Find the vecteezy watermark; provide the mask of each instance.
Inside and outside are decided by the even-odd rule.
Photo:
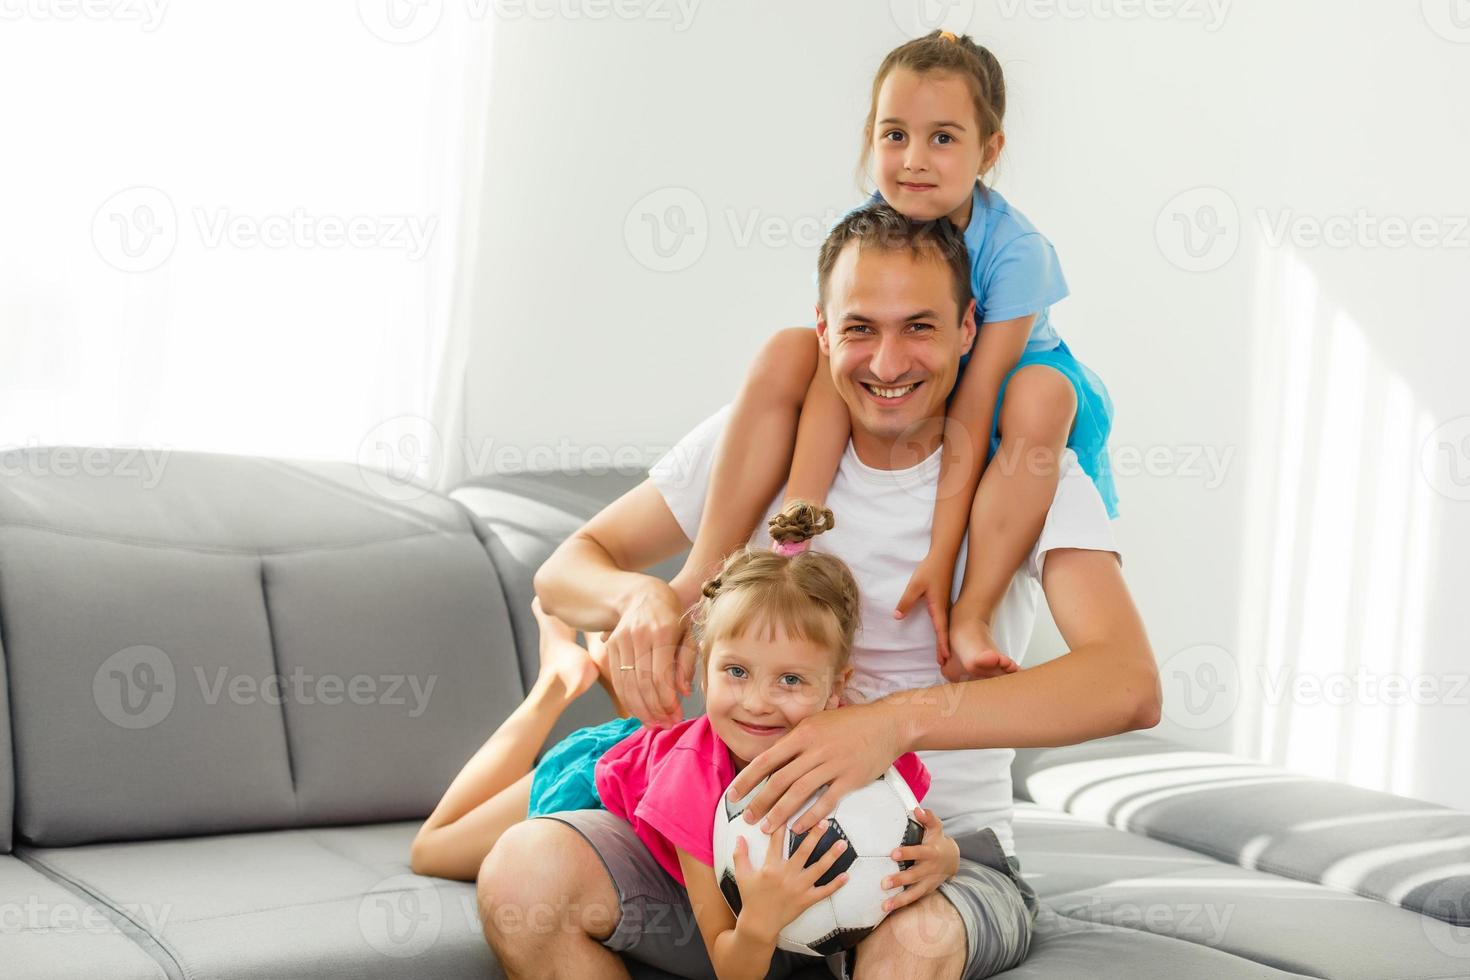
[[[161,266],[172,254],[178,240],[178,219],[172,200],[167,194],[155,187],[135,186],[119,191],[102,203],[94,214],[91,233],[94,246],[104,261],[123,272],[145,272]]]
[[[946,29],[956,33],[966,33],[974,15],[974,0],[890,0],[889,7],[893,22],[905,37],[917,37],[937,29]]]
[[[1269,248],[1278,249],[1289,244],[1297,249],[1326,248],[1399,249],[1410,247],[1418,249],[1470,249],[1470,215],[1420,215],[1412,217],[1373,214],[1363,207],[1350,214],[1318,215],[1300,214],[1289,208],[1274,212],[1258,208],[1256,215],[1264,239]]]
[[[1451,500],[1462,502],[1470,501],[1470,416],[1459,416],[1434,429],[1426,438],[1421,448],[1421,470],[1424,477],[1434,491]]]
[[[1161,253],[1170,263],[1183,270],[1191,272],[1205,272],[1217,270],[1229,262],[1238,249],[1241,232],[1239,211],[1232,197],[1219,187],[1203,186],[1182,192],[1170,200],[1159,213],[1155,225],[1155,238]]]
[[[471,22],[480,22],[492,16],[500,21],[638,21],[670,24],[677,34],[689,29],[702,0],[449,0],[452,11]],[[383,41],[395,44],[411,44],[424,39],[436,30],[444,18],[446,0],[357,0],[358,17],[369,32]]]
[[[52,21],[67,22],[79,20],[106,21],[138,25],[143,32],[153,32],[161,25],[169,0],[0,0],[0,21]]]
[[[1298,706],[1378,706],[1399,707],[1408,705],[1470,707],[1470,674],[1454,673],[1449,674],[1376,672],[1361,666],[1352,671],[1312,672],[1283,667],[1272,670],[1263,666],[1256,668],[1264,702],[1273,707],[1287,701]]]
[[[1143,476],[1160,479],[1174,479],[1196,481],[1206,490],[1218,489],[1226,480],[1236,454],[1236,446],[1192,445],[1157,445],[1144,447],[1127,444],[1109,447],[1108,455],[1112,472],[1115,476],[1128,478]]]
[[[196,665],[191,672],[203,704],[214,706],[225,700],[238,706],[259,703],[338,706],[344,704],[405,708],[408,718],[417,718],[426,712],[438,675],[393,674],[371,675],[310,674],[299,665],[286,674],[273,673],[260,676],[232,673],[222,666],[211,673]],[[179,676],[172,658],[157,646],[139,645],[116,652],[101,663],[93,676],[93,701],[102,716],[122,729],[139,730],[153,727],[171,716],[180,692]]]
[[[708,243],[710,231],[708,218],[704,203],[694,191],[681,187],[668,187],[653,191],[634,203],[626,215],[624,225],[624,239],[631,255],[644,267],[657,272],[676,272],[689,268],[702,256]]]
[[[1136,21],[1140,20],[1171,21],[1201,24],[1206,32],[1213,33],[1221,28],[1228,16],[1233,0],[998,0],[1000,15],[1008,20],[1020,16],[1040,20]]]
[[[644,471],[669,451],[667,444],[606,444],[574,442],[566,439],[529,446],[497,443],[492,437],[475,441],[464,439],[451,447],[430,420],[419,415],[405,414],[382,421],[372,428],[359,443],[356,460],[365,488],[386,499],[405,503],[432,491],[449,460],[455,457],[467,475],[568,472],[602,475],[610,472],[631,473]]]
[[[407,718],[418,718],[424,713],[439,676],[430,673],[426,679],[414,674],[351,675],[311,674],[298,665],[288,674],[270,674],[260,677],[230,672],[222,666],[209,675],[202,667],[195,666],[193,672],[205,703],[212,706],[224,699],[237,706],[258,703],[338,706],[342,705],[407,707]]]
[[[1421,6],[1424,18],[1431,29],[1442,38],[1455,43],[1470,44],[1470,0],[1421,0]]]
[[[1171,655],[1159,665],[1159,675],[1163,692],[1163,715],[1177,725],[1194,730],[1214,729],[1232,716],[1239,702],[1241,685],[1238,664],[1228,651],[1216,645],[1203,644],[1186,648]]]
[[[39,931],[101,935],[116,935],[118,926],[97,906],[70,901],[46,901],[34,894],[23,899],[0,902],[0,936]],[[152,935],[160,935],[172,913],[172,903],[157,906],[147,903],[124,903],[116,906],[116,911],[133,922],[143,924]]]
[[[1463,875],[1445,877],[1433,887],[1421,904],[1427,914],[1421,916],[1423,929],[1431,944],[1442,953],[1453,957],[1470,959],[1470,890],[1465,887]]]
[[[1234,903],[1151,902],[1143,903],[1120,901],[1101,895],[1093,895],[1086,905],[1067,909],[1067,916],[1097,927],[1120,927],[1160,934],[1212,947],[1219,947],[1224,941],[1236,907]]]
[[[134,186],[110,196],[93,214],[92,241],[101,259],[123,272],[146,272],[158,268],[172,256],[182,231],[190,231],[203,248],[336,250],[345,249],[401,251],[409,261],[419,261],[428,253],[438,224],[437,215],[369,214],[342,215],[312,212],[299,206],[278,212],[261,214],[242,212],[226,206],[198,206],[188,209],[186,222],[181,222],[172,198],[158,187]]]
[[[87,477],[111,477],[138,481],[142,489],[151,490],[160,483],[172,450],[165,448],[143,447],[112,448],[94,447],[46,446],[32,439],[27,445],[0,446],[0,477],[26,476],[56,478]]]
[[[440,895],[431,878],[410,874],[388,877],[374,885],[358,902],[358,924],[360,933],[372,948],[384,956],[400,959],[414,958],[423,954],[437,941],[444,924],[444,908]]]

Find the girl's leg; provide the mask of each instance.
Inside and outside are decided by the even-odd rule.
[[[559,620],[544,614],[536,600],[532,606],[540,627],[540,672],[524,702],[509,716],[464,766],[415,837],[411,850],[411,867],[416,873],[472,881],[496,840],[507,827],[526,818],[533,762],[563,710],[598,679],[601,671],[586,650],[576,644],[574,631]]]
[[[702,521],[688,559],[671,584],[686,607],[697,601],[702,583],[712,575],[725,556],[746,542],[788,474],[797,437],[798,418],[818,363],[818,342],[813,328],[790,328],[779,332],[763,346],[746,377],[718,446]]]
[[[848,410],[832,380],[827,356],[819,354],[818,363],[802,407],[797,431],[794,457],[783,503],[799,499],[818,504],[824,503],[850,438],[851,422]]]
[[[999,419],[1000,446],[983,475],[973,503],[969,528],[969,549],[962,589],[951,613],[950,646],[967,672],[992,666],[997,651],[1016,657],[1021,651],[998,651],[990,630],[994,614],[1013,577],[1039,537],[1059,482],[1059,464],[1077,409],[1076,393],[1070,381],[1062,373],[1044,365],[1030,365],[1015,372],[1006,388]]]

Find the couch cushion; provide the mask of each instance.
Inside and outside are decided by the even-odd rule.
[[[4,976],[40,980],[73,980],[77,977],[105,977],[109,980],[167,980],[167,974],[150,955],[118,927],[131,925],[106,907],[79,897],[13,856],[0,856],[0,962]],[[143,921],[155,909],[133,908],[128,913]]]
[[[1294,773],[1239,757],[1190,750],[1152,736],[1132,733],[1072,747],[1019,752],[1012,770],[1016,796],[1194,850],[1231,863],[1330,886],[1427,914],[1461,927],[1470,926],[1470,813]]]
[[[172,976],[251,978],[278,980],[335,977],[393,980],[404,977],[477,978],[503,976],[480,931],[473,884],[413,875],[407,865],[409,849],[418,822],[401,823],[42,849],[18,846],[21,855],[72,887],[115,906],[156,910],[157,914],[141,921]]]
[[[472,517],[449,499],[426,492],[403,501],[376,495],[358,467],[191,453],[170,453],[155,470],[129,465],[125,452],[92,450],[88,469],[63,468],[54,450],[24,450],[28,457],[0,487],[0,610],[9,669],[16,763],[16,827],[22,840],[47,845],[422,816],[430,810],[463,762],[522,697],[501,586]]]
[[[1203,947],[1292,975],[1367,980],[1383,978],[1445,978],[1470,974],[1470,930],[1341,890],[1226,864],[1185,848],[1117,830],[1089,820],[1023,803],[1017,806],[1014,827],[1023,873],[1058,919],[1104,932],[1119,929]]]
[[[450,495],[480,517],[488,530],[487,545],[502,580],[511,611],[523,679],[528,689],[537,674],[539,633],[530,605],[535,594],[533,580],[536,571],[564,539],[607,505],[643,481],[643,474],[609,474],[535,473],[482,476],[455,489]],[[599,723],[613,717],[610,703],[598,686],[567,710],[547,740],[549,746],[580,726]],[[667,580],[680,569],[685,555],[681,554],[647,571]],[[686,718],[704,710],[698,690],[685,703]]]

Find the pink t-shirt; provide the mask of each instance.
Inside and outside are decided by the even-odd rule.
[[[716,802],[737,774],[727,748],[714,731],[706,714],[665,729],[640,728],[607,751],[595,765],[594,778],[600,799],[609,811],[627,820],[661,866],[681,885],[685,883],[675,848],[680,848],[706,865],[713,866],[712,841]],[[930,785],[930,774],[915,754],[906,753],[893,763],[919,801],[923,799]]]

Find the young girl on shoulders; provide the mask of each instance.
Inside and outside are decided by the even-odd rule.
[[[1103,382],[1072,355],[1050,320],[1049,308],[1069,293],[1052,244],[996,190],[984,184],[1004,145],[1005,82],[996,57],[969,37],[938,31],[899,46],[886,57],[874,78],[860,169],[869,168],[877,189],[869,204],[882,201],[913,220],[948,220],[963,232],[970,256],[978,335],[972,357],[963,360],[945,423],[943,464],[928,553],[894,606],[900,619],[922,598],[936,624],[939,664],[950,681],[1017,669],[1007,652],[997,650],[990,628],[995,609],[1040,532],[1058,484],[1060,456],[1069,447],[1095,483],[1110,516],[1116,516],[1117,499],[1106,450],[1113,409]],[[705,515],[688,562],[671,584],[686,606],[697,599],[698,586],[720,557],[747,540],[768,503],[786,480],[786,499],[824,500],[849,438],[849,418],[811,328],[795,328],[778,333],[762,350],[743,385],[715,462]],[[912,396],[916,385],[901,375],[863,386],[860,394],[882,407],[896,407]],[[951,602],[957,558],[967,530],[970,544],[959,595]],[[830,331],[863,328],[829,323]]]

